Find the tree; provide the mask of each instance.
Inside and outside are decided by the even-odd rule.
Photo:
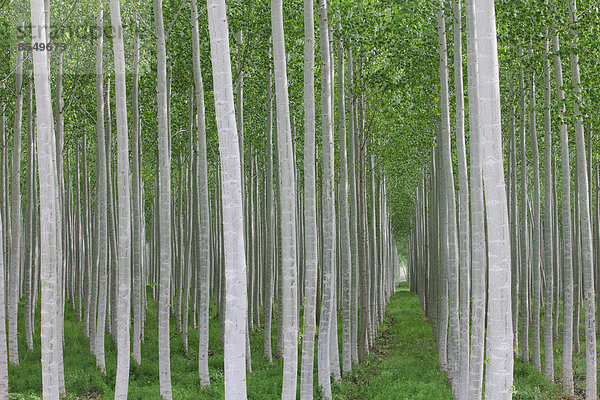
[[[323,151],[323,264],[323,285],[319,332],[318,355],[318,381],[325,398],[331,398],[330,367],[330,339],[332,314],[335,310],[334,297],[333,292],[335,288],[332,275],[336,260],[335,213],[334,176],[333,121],[331,113],[332,109],[330,47],[326,0],[319,0],[319,21],[321,64],[321,84]],[[360,301],[364,301],[363,296]]]
[[[479,69],[478,90],[480,127],[482,132],[481,145],[483,150],[482,171],[485,195],[486,218],[488,226],[496,227],[487,231],[489,274],[487,323],[486,332],[486,351],[489,361],[486,368],[485,395],[486,399],[512,399],[513,367],[511,308],[506,299],[510,299],[511,293],[510,249],[507,201],[505,189],[501,129],[499,74],[497,46],[495,10],[493,1],[475,2],[474,25],[477,39],[477,65]]]
[[[283,23],[283,6],[281,0],[271,0],[271,18],[272,28],[276,107],[277,113],[278,155],[280,191],[280,199],[286,206],[281,209],[280,229],[281,234],[282,290],[282,300],[281,311],[283,315],[283,378],[282,399],[294,399],[296,395],[298,339],[297,285],[296,232],[296,189],[290,120],[286,63]]]
[[[57,221],[61,216],[60,209],[57,200],[57,172],[56,163],[53,156],[56,148],[52,126],[52,105],[50,83],[50,75],[47,52],[38,51],[33,53],[33,63],[36,100],[36,117],[40,203],[40,262],[41,300],[41,324],[40,328],[41,338],[42,389],[44,398],[53,400],[59,398],[57,341],[60,340],[55,323],[57,319],[57,293],[58,283],[57,276],[58,246],[59,234]],[[31,21],[32,29],[39,28],[38,34],[42,37],[46,37],[48,26],[43,18],[46,11],[42,0],[31,0]]]
[[[211,48],[211,59],[213,71],[214,94],[219,138],[219,147],[222,178],[221,183],[223,206],[223,243],[225,251],[225,325],[224,351],[225,371],[225,399],[246,399],[245,350],[247,327],[246,269],[243,230],[243,212],[240,156],[234,106],[229,41],[229,28],[226,15],[225,0],[210,0],[207,5]]]
[[[97,155],[96,166],[97,170],[96,211],[97,225],[98,229],[96,237],[98,278],[98,307],[96,323],[94,351],[97,366],[104,374],[106,371],[104,345],[107,302],[108,235],[107,230],[107,168],[108,160],[106,156],[106,149],[104,131],[104,95],[103,87],[104,83],[103,68],[103,35],[98,35],[96,46],[96,129]],[[96,27],[99,31],[103,26],[103,9],[99,7],[96,23]]]
[[[162,7],[162,0],[154,0],[154,15],[156,30],[158,69],[157,75],[158,85],[157,99],[158,105],[158,129],[159,135],[158,146],[159,154],[158,189],[159,226],[160,235],[159,244],[160,248],[159,297],[158,301],[159,335],[159,371],[161,395],[164,400],[172,398],[170,367],[169,317],[170,299],[170,287],[172,255],[171,242],[171,206],[170,147],[167,106],[168,101],[167,92],[166,51]]]
[[[313,399],[314,341],[316,329],[316,312],[318,251],[317,244],[317,199],[315,172],[315,111],[314,88],[314,27],[313,0],[304,0],[304,110],[305,114],[304,153],[304,231],[305,253],[305,295],[302,352],[302,359],[300,395],[302,399]],[[267,179],[272,179],[270,174]]]
[[[14,137],[12,158],[11,185],[11,239],[10,262],[8,273],[7,303],[8,331],[8,339],[9,361],[14,364],[19,364],[17,333],[18,305],[19,297],[21,254],[21,232],[22,228],[21,209],[20,171],[21,149],[22,112],[23,94],[23,51],[17,51],[16,64],[15,103],[14,130]]]
[[[560,47],[558,33],[554,29],[553,36],[553,43],[554,63],[557,97],[559,104],[559,116],[561,120],[560,128],[562,189],[562,208],[561,212],[562,224],[562,232],[563,296],[563,361],[562,365],[563,383],[563,389],[569,394],[574,394],[572,358],[573,334],[573,283],[571,205],[570,163],[567,125],[563,118],[565,111],[562,67],[562,63],[559,51]]]
[[[117,370],[115,390],[115,398],[127,399],[130,359],[130,303],[131,269],[131,200],[129,154],[129,144],[127,118],[125,59],[123,36],[122,34],[113,35],[113,48],[114,54],[117,140],[118,202],[118,251],[112,255],[117,258],[117,275],[112,277],[117,280],[118,286],[116,295],[118,303],[113,306],[117,308]],[[120,0],[112,0],[110,5],[112,25],[117,32],[122,32]],[[161,391],[164,398],[171,398],[170,389]],[[158,41],[159,53],[159,60],[161,62],[160,35]],[[166,361],[168,366],[168,345],[167,345]],[[159,113],[159,124],[163,121]],[[160,26],[157,30],[160,34],[161,30]],[[163,21],[157,21],[157,26]],[[159,97],[159,111],[161,101]],[[169,328],[167,319],[167,333]],[[157,10],[162,14],[161,9]],[[161,390],[163,385],[161,380]]]
[[[200,205],[199,244],[199,284],[197,289],[200,293],[198,300],[199,351],[199,373],[201,385],[206,386],[210,384],[208,366],[208,339],[209,317],[208,313],[209,303],[209,267],[210,257],[208,244],[210,233],[210,216],[207,169],[205,116],[204,103],[204,90],[201,71],[198,26],[198,13],[196,0],[192,0],[191,4],[192,36],[194,71],[196,108],[198,123],[198,140],[197,145],[198,169],[198,176],[193,177],[197,185]]]
[[[338,108],[340,147],[340,162],[341,180],[339,196],[340,200],[339,204],[340,214],[340,258],[342,277],[342,310],[343,314],[342,341],[343,372],[349,372],[352,368],[351,335],[351,269],[352,262],[351,255],[348,197],[348,167],[346,149],[346,117],[345,100],[344,59],[344,49],[341,41],[338,37],[337,42],[338,68]],[[341,30],[341,24],[338,23],[338,30]]]
[[[570,62],[573,87],[576,99],[574,104],[577,172],[577,194],[580,220],[581,252],[583,271],[583,289],[585,304],[586,361],[586,399],[597,399],[597,369],[596,336],[595,304],[592,235],[590,212],[589,189],[589,179],[587,171],[587,165],[583,122],[580,108],[582,100],[580,82],[579,59],[577,51],[578,46],[577,42],[578,38],[575,33],[571,47]],[[577,23],[577,0],[569,0],[569,12],[571,25]],[[575,328],[578,336],[578,328],[576,324]]]
[[[464,130],[464,101],[462,55],[461,5],[459,0],[453,0],[454,51],[454,74],[456,105],[456,136],[458,160],[459,186],[458,200],[459,264],[459,293],[460,325],[458,361],[458,399],[468,399],[469,375],[469,350],[470,280],[471,260],[469,214],[469,195],[466,150]]]

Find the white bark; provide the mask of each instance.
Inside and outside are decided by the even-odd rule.
[[[350,89],[348,92],[349,116],[348,146],[348,171],[350,202],[350,239],[352,267],[351,276],[351,282],[352,286],[351,291],[351,316],[352,320],[351,333],[351,341],[352,361],[353,365],[358,363],[358,343],[357,339],[358,329],[358,269],[357,226],[357,211],[355,153],[355,129],[353,83],[353,64],[352,49],[348,49],[348,86]]]
[[[483,154],[482,165],[485,199],[487,225],[495,228],[487,231],[489,274],[486,354],[489,361],[486,367],[485,395],[486,399],[512,399],[513,369],[513,342],[510,299],[511,295],[510,244],[507,202],[505,187],[502,147],[500,103],[499,73],[494,2],[490,0],[475,2],[475,29],[477,33],[477,60],[480,80],[478,80],[480,105],[479,110]]]
[[[549,50],[549,31],[547,27],[544,30],[544,41],[543,45],[544,63],[544,129],[545,133],[544,148],[544,233],[543,237],[544,243],[544,269],[545,273],[544,288],[544,302],[545,306],[544,315],[544,334],[545,376],[548,381],[553,382],[554,378],[553,324],[554,286],[553,239],[553,229],[554,219],[553,188],[554,184],[552,178],[552,143],[551,120],[551,84]],[[558,313],[556,317],[558,320]]]
[[[457,380],[459,369],[458,363],[460,334],[459,327],[459,297],[458,255],[456,223],[456,210],[455,189],[451,154],[449,106],[448,71],[445,19],[443,12],[443,1],[438,10],[438,28],[439,44],[441,97],[440,102],[442,120],[439,132],[440,171],[442,187],[441,196],[441,232],[442,264],[447,275],[448,299],[448,364],[447,369],[454,393],[459,389]]]
[[[171,277],[172,253],[171,242],[172,238],[171,231],[171,201],[170,150],[167,105],[169,100],[167,96],[166,67],[166,54],[165,39],[162,9],[162,0],[154,0],[154,14],[157,36],[157,54],[158,64],[157,77],[158,92],[157,97],[158,103],[159,161],[158,170],[158,200],[160,233],[159,286],[158,312],[159,370],[160,390],[162,399],[172,399],[170,364],[169,317]]]
[[[98,298],[94,354],[96,358],[96,365],[102,373],[106,373],[104,342],[107,301],[108,236],[107,231],[107,162],[104,126],[103,65],[103,35],[97,35],[96,52],[96,136],[97,148],[96,169],[97,173],[96,204],[96,221],[98,230],[96,235],[97,257],[94,261],[98,272]],[[101,32],[103,28],[103,11],[101,6],[97,15],[96,26],[97,32]]]
[[[266,200],[265,227],[266,241],[264,273],[263,281],[264,295],[263,311],[264,325],[264,352],[266,360],[271,363],[273,358],[271,340],[273,310],[274,272],[275,241],[274,232],[275,206],[273,192],[273,117],[272,70],[270,67],[267,73],[267,175],[265,188],[266,190]],[[308,305],[305,305],[305,317],[308,310]],[[303,344],[303,357],[304,355],[304,342]],[[306,329],[304,337],[306,341]],[[312,392],[312,380],[310,386]],[[312,367],[310,377],[312,378]]]
[[[344,50],[340,38],[337,39],[338,65],[338,108],[340,147],[340,166],[341,180],[339,196],[340,200],[339,206],[340,210],[340,247],[341,252],[340,256],[342,276],[342,293],[341,291],[342,301],[343,324],[342,333],[342,368],[343,372],[351,371],[352,365],[351,338],[351,268],[352,262],[351,253],[349,219],[348,194],[348,170],[346,148],[346,122],[344,68]],[[341,24],[338,24],[338,29],[341,29]]]
[[[6,318],[5,287],[4,255],[5,253],[2,220],[0,216],[0,399],[7,400],[9,391],[8,372],[7,341],[6,343]],[[2,111],[4,111],[4,104],[2,104]],[[1,115],[0,118],[4,118]]]
[[[208,367],[209,319],[209,280],[210,254],[208,245],[210,234],[210,215],[207,168],[206,130],[205,125],[204,90],[201,71],[198,26],[198,14],[196,0],[192,0],[191,5],[192,31],[193,60],[194,64],[195,93],[198,128],[198,145],[197,149],[198,165],[198,176],[193,179],[197,179],[200,205],[200,226],[198,250],[199,254],[199,268],[198,273],[199,277],[198,316],[199,351],[199,375],[201,386],[205,387],[210,384]]]
[[[471,263],[469,213],[469,194],[464,125],[464,100],[462,54],[462,32],[461,27],[462,21],[460,0],[453,0],[454,53],[454,69],[456,108],[456,135],[459,181],[458,205],[459,241],[459,287],[460,331],[458,361],[458,388],[457,399],[468,399],[469,375],[469,355],[470,277]]]
[[[535,102],[535,89],[534,72],[532,71],[530,86],[530,131],[532,147],[532,154],[533,190],[534,194],[533,198],[532,233],[532,302],[532,351],[533,365],[541,373],[540,325],[540,311],[541,279],[540,275],[541,239],[540,216],[540,175],[538,143],[536,125]]]
[[[225,262],[225,317],[225,332],[224,343],[225,381],[225,399],[246,399],[245,349],[247,326],[246,266],[244,248],[244,229],[240,156],[234,106],[229,40],[229,31],[224,0],[209,0],[207,5],[211,48],[211,55],[217,123],[219,135],[219,148],[221,156],[221,189],[223,204],[223,239]]]
[[[589,178],[587,172],[587,165],[583,121],[580,107],[582,96],[580,85],[579,59],[577,49],[577,34],[572,30],[574,39],[571,45],[570,63],[573,88],[576,98],[574,105],[577,166],[577,182],[581,247],[580,252],[583,277],[583,294],[585,305],[586,365],[586,399],[590,400],[597,399],[597,366],[595,304],[593,258],[592,235],[590,212],[589,189]],[[577,13],[576,0],[570,0],[569,5],[570,20],[572,24],[577,24]],[[578,335],[578,328],[576,324],[575,328]]]
[[[305,116],[304,173],[304,215],[305,261],[305,293],[301,377],[300,398],[306,400],[311,400],[313,396],[314,356],[314,344],[316,328],[316,307],[318,252],[317,243],[317,215],[315,165],[315,111],[314,88],[314,31],[313,0],[304,0],[304,108]]]
[[[130,359],[130,303],[131,269],[131,203],[128,128],[127,121],[125,58],[123,35],[113,35],[113,41],[115,72],[116,122],[117,132],[117,175],[118,197],[118,251],[111,257],[117,257],[117,274],[112,277],[118,283],[116,295],[117,303],[112,305],[116,308],[117,322],[117,366],[115,390],[115,399],[127,399]],[[110,6],[112,27],[115,32],[122,32],[120,5],[119,0],[112,0]],[[166,396],[161,383],[161,391],[164,397],[170,397],[170,390]],[[163,360],[159,358],[161,365]],[[166,362],[170,361],[167,356]]]
[[[323,281],[318,350],[318,381],[324,397],[331,398],[330,367],[330,341],[332,313],[335,309],[332,305],[334,298],[333,292],[335,288],[332,280],[336,257],[335,252],[336,248],[335,227],[334,167],[333,130],[331,107],[332,101],[331,94],[329,32],[327,14],[327,0],[319,0],[319,28],[320,32],[322,104],[323,164],[323,200],[324,204],[323,215]]]
[[[562,187],[562,209],[561,213],[562,221],[562,250],[563,292],[563,361],[562,365],[563,389],[570,395],[574,395],[573,368],[572,364],[573,342],[573,281],[572,248],[571,198],[570,165],[568,130],[563,118],[565,111],[562,66],[558,33],[554,30],[553,37],[554,67],[557,92],[557,99],[560,105],[559,110],[559,115],[561,122],[560,127]]]
[[[133,246],[132,256],[133,260],[133,311],[134,315],[133,322],[133,344],[132,355],[135,362],[139,365],[141,362],[141,341],[143,329],[143,321],[142,312],[143,302],[142,298],[145,294],[145,282],[143,278],[143,248],[144,238],[142,235],[142,230],[143,208],[141,196],[141,158],[139,152],[141,144],[139,116],[139,58],[140,54],[139,41],[140,40],[138,18],[136,13],[136,20],[134,38],[134,56],[132,94],[132,126],[133,130],[132,137],[133,141],[132,146],[132,215],[133,228],[132,230]]]
[[[53,120],[49,70],[47,52],[38,51],[33,53],[33,61],[36,102],[36,116],[40,203],[40,280],[44,283],[41,288],[41,346],[42,386],[43,398],[52,400],[59,398],[58,366],[58,358],[56,352],[58,338],[56,323],[57,313],[57,291],[58,285],[57,268],[57,238],[59,234],[57,221],[60,217],[60,211],[57,201],[57,169],[54,157],[56,148],[52,126]],[[44,20],[44,0],[31,0],[31,24],[38,32],[31,32],[35,38],[37,33],[44,38],[49,27]]]
[[[294,164],[291,131],[288,92],[288,86],[283,24],[283,7],[282,0],[271,0],[271,15],[273,47],[276,107],[277,113],[278,155],[280,191],[280,201],[286,206],[281,209],[281,218],[280,223],[281,235],[282,289],[283,335],[283,378],[282,399],[296,399],[298,337],[297,291],[296,228],[296,188],[294,174]]]
[[[21,256],[21,231],[22,227],[21,214],[20,164],[21,156],[22,105],[23,101],[23,51],[17,51],[16,61],[15,106],[13,141],[13,147],[11,171],[11,222],[10,227],[12,236],[10,254],[10,262],[8,270],[7,304],[8,340],[9,361],[13,364],[19,365],[18,344],[17,336],[18,314],[19,291]],[[22,27],[22,22],[18,24]]]

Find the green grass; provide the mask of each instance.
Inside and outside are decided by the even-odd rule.
[[[431,327],[420,307],[418,297],[409,291],[407,283],[401,283],[398,290],[391,298],[388,304],[386,315],[374,347],[363,364],[358,366],[352,371],[354,376],[347,377],[342,383],[333,386],[333,395],[334,399],[385,399],[412,400],[453,399],[446,375],[440,371],[436,346]]]
[[[448,378],[439,369],[436,346],[431,327],[419,305],[418,296],[409,292],[407,283],[401,283],[397,291],[391,298],[374,347],[363,364],[357,366],[338,383],[332,385],[333,399],[384,399],[437,400],[452,399]],[[83,324],[77,321],[76,312],[67,306],[65,310],[65,339],[64,356],[66,389],[71,399],[99,398],[112,400],[116,373],[116,345],[108,334],[105,345],[107,372],[105,376],[95,367],[95,358],[89,353],[89,340],[83,334]],[[219,338],[219,322],[215,308],[210,307],[210,346],[209,368],[211,387],[201,390],[197,373],[197,360],[198,342],[197,331],[189,330],[189,356],[184,352],[181,334],[175,333],[175,320],[171,317],[171,371],[173,396],[175,400],[196,399],[224,399],[223,372],[223,346]],[[157,325],[155,304],[149,297],[141,366],[131,361],[128,399],[159,399]],[[24,335],[23,304],[20,304],[19,333],[20,365],[9,365],[10,399],[29,400],[40,399],[42,390],[38,309],[33,351],[27,352]],[[514,373],[514,399],[532,400],[537,399],[552,400],[567,399],[560,386],[562,362],[562,336],[554,342],[555,373],[558,383],[551,384],[530,364],[515,360]],[[276,358],[270,365],[263,356],[263,335],[260,328],[251,333],[251,344],[253,373],[247,376],[248,399],[279,399],[281,395],[282,377],[282,361]],[[577,388],[585,387],[585,341],[581,340],[581,354],[574,354],[573,368]],[[277,336],[277,318],[274,317],[272,331],[272,344],[275,351]],[[316,385],[317,377],[315,372],[315,399],[320,398]],[[338,338],[342,338],[340,322]],[[542,366],[543,362],[543,343],[542,339]]]
[[[113,399],[116,369],[116,345],[108,334],[105,342],[106,364],[106,376],[96,368],[95,357],[89,352],[89,339],[83,335],[83,324],[77,321],[76,312],[67,305],[65,309],[65,336],[64,357],[66,390],[71,399],[86,398],[92,394],[102,399]],[[197,399],[224,399],[223,346],[219,338],[219,320],[215,309],[211,306],[209,337],[209,370],[211,386],[203,390],[200,386],[198,376],[198,340],[197,331],[189,329],[189,356],[185,353],[181,334],[175,332],[175,320],[171,318],[170,336],[171,372],[173,396],[176,400]],[[149,292],[149,298],[145,330],[145,341],[142,345],[142,362],[139,366],[131,359],[128,399],[132,400],[141,399],[160,399],[160,393],[158,375],[158,341],[156,309]],[[39,307],[38,309],[33,351],[27,351],[24,334],[23,306],[21,303],[19,318],[19,337],[20,365],[9,365],[9,388],[12,399],[39,399],[42,391],[41,374],[39,322]],[[282,361],[276,359],[270,365],[263,356],[263,333],[256,331],[251,334],[251,347],[253,374],[248,374],[247,389],[249,399],[274,399],[280,397],[282,381]],[[275,318],[272,332],[273,348],[276,348],[277,327]]]

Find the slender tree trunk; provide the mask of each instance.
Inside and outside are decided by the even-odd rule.
[[[4,400],[8,398],[9,388],[8,371],[7,343],[6,338],[6,324],[5,279],[4,261],[5,247],[4,235],[3,234],[2,218],[0,216],[0,398]],[[2,115],[0,119],[4,118],[5,106],[3,102],[1,106]],[[4,136],[4,132],[2,132],[2,136]]]
[[[34,192],[35,168],[34,152],[35,152],[34,142],[33,117],[33,90],[32,81],[30,80],[28,86],[28,103],[27,118],[28,140],[28,199],[26,221],[26,233],[25,270],[25,275],[24,279],[26,288],[25,311],[25,333],[28,352],[33,350],[33,334],[34,320],[33,316],[35,308],[33,302],[33,293],[36,289],[33,285],[33,278],[35,259],[35,255],[34,236],[36,232],[37,221],[35,220],[35,216],[37,209],[37,202],[34,202],[35,196]],[[1,317],[0,321],[5,321]],[[0,341],[5,340],[0,337]]]
[[[518,328],[519,318],[519,264],[520,260],[519,245],[519,231],[517,227],[519,215],[517,189],[517,164],[516,119],[516,112],[514,102],[510,107],[511,113],[511,125],[510,130],[511,134],[510,165],[510,173],[511,211],[510,215],[511,221],[511,247],[512,251],[511,264],[512,274],[511,295],[512,315],[513,337],[513,353],[518,357],[519,332]]]
[[[265,270],[263,280],[264,284],[263,288],[264,294],[263,308],[264,326],[264,349],[265,357],[270,364],[273,358],[272,351],[271,339],[273,308],[274,272],[275,243],[274,232],[275,207],[273,193],[273,117],[272,71],[270,66],[267,72],[267,167],[266,190],[266,205],[265,223],[266,237]],[[309,308],[308,302],[305,306],[304,314],[306,318]],[[308,326],[304,331],[304,340],[306,341]],[[310,373],[311,382],[310,386],[312,394],[312,367]],[[306,344],[303,342],[303,357]]]
[[[318,355],[318,377],[319,385],[325,398],[331,398],[331,388],[330,377],[331,373],[330,356],[330,342],[332,314],[335,310],[333,303],[335,297],[333,293],[335,289],[333,278],[336,258],[335,218],[334,174],[333,123],[332,112],[330,46],[326,0],[319,0],[319,25],[320,37],[322,102],[323,166],[323,191],[322,195],[324,200],[323,217],[323,288],[319,332]]]
[[[47,52],[33,52],[33,61],[36,102],[36,115],[38,162],[40,182],[40,279],[44,284],[41,289],[41,346],[42,386],[43,398],[52,400],[59,398],[57,341],[61,339],[57,335],[56,321],[58,313],[56,301],[58,288],[57,265],[57,238],[59,234],[57,221],[60,217],[60,211],[57,201],[57,187],[56,183],[57,175],[56,163],[52,156],[56,149],[54,137],[52,130],[52,105],[50,83],[50,75]],[[31,33],[45,37],[49,28],[44,19],[45,8],[42,0],[31,0],[31,25],[40,31]]]
[[[140,41],[138,17],[136,12],[135,32],[134,35],[134,56],[132,94],[132,126],[133,130],[132,135],[132,201],[133,227],[132,231],[133,247],[132,255],[133,263],[133,338],[133,359],[138,365],[141,364],[141,341],[143,328],[142,319],[143,296],[145,291],[145,285],[143,277],[143,250],[144,238],[142,235],[142,228],[143,210],[141,200],[141,158],[139,153],[139,149],[141,145],[140,140],[139,103],[139,73]]]
[[[278,152],[278,165],[280,172],[279,176],[281,201],[285,204],[281,211],[280,225],[281,229],[282,295],[281,311],[283,312],[283,378],[282,399],[296,399],[298,338],[297,301],[296,216],[296,187],[294,175],[294,167],[288,93],[288,86],[283,24],[283,5],[281,0],[272,0],[271,9],[275,86],[277,116]]]
[[[445,20],[442,8],[438,8],[438,22],[439,44],[441,97],[440,104],[442,112],[442,119],[439,134],[439,141],[441,161],[440,166],[443,187],[442,194],[441,240],[442,254],[442,261],[448,276],[448,305],[449,309],[448,352],[448,370],[454,393],[457,393],[459,383],[457,381],[459,369],[458,361],[460,336],[459,325],[459,275],[456,223],[456,209],[454,177],[452,170],[449,107],[447,51],[445,28]],[[444,7],[442,2],[439,7]]]
[[[154,0],[154,16],[157,34],[158,82],[158,119],[159,145],[158,200],[160,232],[160,252],[158,316],[159,352],[159,368],[160,390],[162,399],[172,399],[170,366],[169,315],[172,255],[171,242],[171,197],[170,156],[169,133],[167,107],[168,102],[166,76],[166,53],[162,6],[162,0]]]
[[[353,365],[358,363],[358,343],[357,339],[358,329],[358,270],[357,217],[356,165],[355,161],[356,157],[355,134],[355,122],[353,86],[353,64],[352,49],[348,49],[348,86],[350,89],[348,92],[349,114],[348,151],[348,168],[349,172],[348,177],[350,183],[349,187],[350,197],[350,238],[352,267],[351,276],[351,317],[352,321],[351,332],[351,341],[352,361]]]
[[[117,130],[118,212],[118,251],[112,255],[117,258],[117,274],[112,277],[118,281],[117,302],[112,305],[116,308],[117,322],[117,366],[115,390],[115,399],[127,399],[130,361],[130,314],[131,260],[131,200],[128,129],[127,119],[125,57],[123,35],[113,35],[113,42],[115,73],[116,121]],[[111,0],[111,24],[118,32],[122,32],[120,5],[119,0]],[[161,383],[161,391],[164,398],[170,398],[170,387],[168,391],[162,390],[163,385]],[[168,353],[160,355],[166,357],[166,364],[169,360]],[[159,37],[162,29],[158,27]],[[159,42],[159,61],[161,51]],[[161,21],[156,25],[163,25]],[[159,363],[163,361],[161,356]]]
[[[459,0],[453,0],[453,7],[455,95],[456,99],[456,135],[458,162],[459,184],[458,206],[459,236],[459,295],[460,323],[458,371],[458,389],[457,397],[461,399],[468,399],[469,375],[469,329],[470,323],[469,319],[470,311],[470,277],[471,263],[469,217],[469,194],[464,125],[464,100],[462,54],[461,5]]]
[[[247,320],[246,267],[244,249],[243,224],[242,181],[239,144],[235,118],[229,42],[229,30],[226,14],[225,0],[211,0],[207,3],[213,72],[214,92],[216,108],[222,176],[221,187],[223,202],[227,207],[223,209],[223,244],[225,251],[225,317],[224,357],[225,363],[225,399],[246,399],[245,344],[247,329]]]
[[[315,166],[315,111],[314,88],[314,31],[313,0],[304,0],[304,108],[305,112],[304,175],[304,221],[305,265],[305,292],[302,357],[300,396],[302,400],[309,400],[313,399],[314,344],[316,328],[316,305],[318,254],[317,241],[317,220]],[[271,172],[267,179],[272,179]],[[269,152],[271,147],[269,142]]]
[[[540,174],[539,159],[538,142],[536,126],[535,104],[535,89],[534,72],[532,72],[530,87],[530,131],[532,147],[532,155],[533,189],[534,193],[533,202],[533,212],[532,241],[533,247],[532,251],[533,255],[532,260],[532,285],[533,289],[532,296],[532,337],[533,365],[540,373],[542,370],[541,364],[540,333],[540,321],[541,279],[540,275],[541,261],[541,238],[540,215]]]
[[[210,213],[207,168],[206,130],[205,125],[204,90],[201,71],[198,26],[198,13],[196,0],[192,0],[191,6],[192,22],[192,36],[194,71],[196,107],[198,122],[198,139],[197,146],[198,168],[198,176],[193,178],[197,181],[200,206],[199,245],[198,249],[199,253],[199,267],[198,274],[199,280],[197,290],[199,290],[198,302],[199,366],[199,376],[202,387],[210,385],[208,366],[208,360],[209,296],[209,280],[210,254],[208,245],[210,234]]]
[[[96,238],[97,248],[97,260],[94,260],[98,270],[98,301],[94,353],[96,357],[96,365],[104,375],[106,371],[104,343],[107,302],[108,235],[107,230],[107,165],[109,161],[106,156],[106,150],[104,126],[103,63],[103,35],[97,35],[96,52],[96,136],[97,140],[96,161],[97,178],[96,201],[96,218],[98,230]],[[99,33],[103,26],[103,11],[101,6],[97,13],[96,27]]]
[[[22,226],[21,215],[21,199],[20,176],[22,118],[23,88],[23,51],[17,51],[16,63],[15,106],[11,180],[11,223],[10,223],[12,239],[11,238],[10,261],[8,272],[7,304],[8,330],[8,341],[9,361],[18,366],[19,362],[17,332],[20,272],[21,261],[21,230]],[[22,22],[19,22],[19,26],[22,26]]]
[[[527,184],[528,178],[525,127],[526,110],[525,101],[524,75],[523,68],[521,68],[520,81],[521,105],[520,144],[521,152],[521,182],[520,197],[521,201],[520,210],[520,238],[521,270],[520,284],[521,300],[521,325],[520,329],[521,337],[519,341],[521,345],[522,361],[529,362],[529,284],[528,274],[530,262],[528,240],[527,234],[528,230]],[[520,49],[520,55],[522,59],[522,49]]]
[[[349,220],[348,193],[348,167],[346,149],[346,121],[345,96],[344,65],[344,49],[341,41],[338,37],[337,43],[338,61],[338,107],[340,146],[340,161],[341,179],[339,199],[341,235],[339,248],[341,252],[340,256],[342,276],[342,292],[341,290],[342,304],[343,323],[342,332],[342,369],[345,374],[352,369],[351,335],[351,264],[352,266]],[[338,29],[341,30],[341,24],[338,24]]]
[[[553,36],[553,42],[554,64],[557,93],[557,99],[559,104],[560,130],[562,177],[562,211],[561,215],[562,223],[562,230],[563,300],[563,361],[562,365],[563,389],[570,395],[574,395],[573,368],[572,364],[573,340],[573,277],[572,252],[571,198],[570,165],[568,130],[563,118],[565,111],[562,66],[558,33],[554,29]]]
[[[489,362],[486,367],[485,395],[486,399],[512,399],[513,365],[511,306],[506,300],[511,298],[510,246],[507,201],[505,187],[502,149],[499,76],[494,2],[490,0],[475,3],[475,29],[478,43],[477,54],[478,75],[481,79],[477,81],[479,88],[478,96],[480,103],[480,125],[482,136],[481,146],[483,150],[482,167],[485,197],[487,227],[496,227],[487,231],[489,269],[488,305],[486,335],[486,345]]]
[[[590,213],[589,190],[589,180],[587,172],[587,166],[583,120],[579,107],[582,101],[582,95],[580,85],[580,79],[577,35],[573,30],[574,38],[571,44],[570,64],[573,87],[576,98],[574,105],[577,171],[577,182],[580,230],[581,240],[581,250],[580,255],[581,259],[583,283],[583,293],[585,309],[586,355],[586,400],[597,399],[597,366],[595,304],[593,258],[592,235]],[[576,0],[569,0],[569,12],[571,24],[577,24]],[[576,324],[575,328],[578,336],[579,328]],[[575,285],[578,291],[579,285]]]
[[[554,378],[553,324],[553,306],[554,302],[553,295],[554,288],[553,263],[553,222],[554,208],[553,199],[552,160],[551,105],[551,91],[550,60],[548,56],[549,48],[549,31],[547,27],[544,30],[544,41],[543,45],[544,61],[544,129],[545,133],[544,146],[544,233],[543,237],[544,243],[544,269],[545,273],[544,292],[544,302],[545,306],[544,313],[544,332],[545,376],[548,381],[553,382]]]

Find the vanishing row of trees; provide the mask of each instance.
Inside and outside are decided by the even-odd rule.
[[[594,119],[586,115],[579,62],[578,33],[578,11],[576,1],[540,6],[545,19],[535,20],[541,31],[521,29],[503,55],[503,73],[499,74],[495,31],[488,18],[494,2],[466,1],[469,153],[467,160],[462,62],[461,1],[455,0],[453,4],[453,30],[456,162],[458,185],[455,184],[452,160],[446,29],[443,1],[439,10],[439,43],[441,91],[441,119],[436,147],[432,152],[431,165],[417,193],[414,224],[409,255],[410,286],[419,296],[436,335],[441,368],[447,371],[456,399],[481,398],[485,372],[485,399],[512,398],[513,357],[532,363],[547,380],[555,382],[557,370],[565,392],[573,396],[575,389],[573,353],[585,352],[585,393],[587,399],[597,399],[597,312],[600,258],[599,245],[600,218],[598,159],[593,150]],[[499,78],[506,79],[503,112],[504,120],[500,119]],[[561,36],[570,41],[568,52],[560,51]],[[563,71],[565,58],[569,59],[568,84]],[[558,353],[563,364],[554,368]],[[517,9],[516,15],[532,12]],[[490,93],[487,84],[496,90]]]
[[[173,314],[187,352],[190,327],[198,330],[198,374],[201,387],[209,386],[209,306],[213,302],[220,320],[224,354],[225,398],[246,398],[246,374],[252,372],[249,339],[256,327],[264,330],[264,355],[270,362],[274,354],[283,358],[282,398],[295,398],[299,385],[301,398],[313,398],[314,345],[317,340],[318,386],[326,398],[331,398],[331,383],[365,358],[376,336],[388,300],[400,278],[400,261],[388,208],[385,171],[377,159],[375,137],[366,124],[367,95],[361,75],[363,59],[353,59],[352,42],[342,35],[341,25],[329,22],[326,0],[318,1],[321,141],[317,140],[316,120],[314,3],[304,2],[304,143],[299,142],[290,112],[282,1],[271,1],[272,59],[265,53],[267,78],[258,84],[268,93],[260,117],[267,120],[263,144],[244,140],[244,58],[240,58],[234,76],[226,5],[223,0],[208,0],[207,11],[215,118],[219,152],[211,154],[205,93],[198,4],[191,0],[189,19],[193,79],[186,82],[188,101],[172,96],[176,85],[166,44],[171,25],[165,29],[162,0],[134,9],[133,53],[126,52],[120,0],[111,0],[107,11],[102,3],[91,7],[98,33],[103,31],[105,13],[109,11],[113,43],[105,44],[103,34],[96,36],[94,74],[88,79],[64,74],[63,67],[70,62],[66,53],[16,51],[13,98],[1,98],[0,153],[0,322],[0,398],[8,397],[8,362],[18,365],[20,352],[33,350],[35,329],[41,332],[43,398],[54,399],[66,394],[63,355],[65,306],[75,309],[99,369],[106,373],[105,338],[110,334],[118,347],[115,398],[127,398],[130,360],[140,365],[148,301],[157,303],[160,393],[163,399],[171,399],[169,320]],[[140,97],[140,68],[148,58],[139,29],[148,10],[153,11],[156,64],[156,120],[140,118],[140,110],[149,99]],[[53,34],[48,1],[30,1],[32,37],[51,40]],[[74,99],[87,83],[96,90],[80,99],[96,112],[73,124]],[[278,320],[276,352],[271,347],[271,329],[276,311]],[[180,130],[175,105],[189,111]],[[151,141],[145,131],[157,121],[156,134]],[[18,335],[25,335],[27,349],[18,348]],[[23,315],[25,332],[18,331],[18,315]],[[337,333],[342,324],[341,361]],[[297,161],[298,147],[303,146],[303,163]],[[21,140],[23,119],[27,130],[27,140]],[[7,123],[7,115],[15,116],[12,131]],[[146,153],[155,158],[150,165],[144,165]],[[106,46],[112,46],[112,57],[107,57]],[[24,314],[17,308],[24,297]],[[297,357],[302,346],[299,375]],[[38,309],[42,320],[36,327]],[[242,43],[243,29],[236,37]],[[304,321],[299,320],[302,305]]]

